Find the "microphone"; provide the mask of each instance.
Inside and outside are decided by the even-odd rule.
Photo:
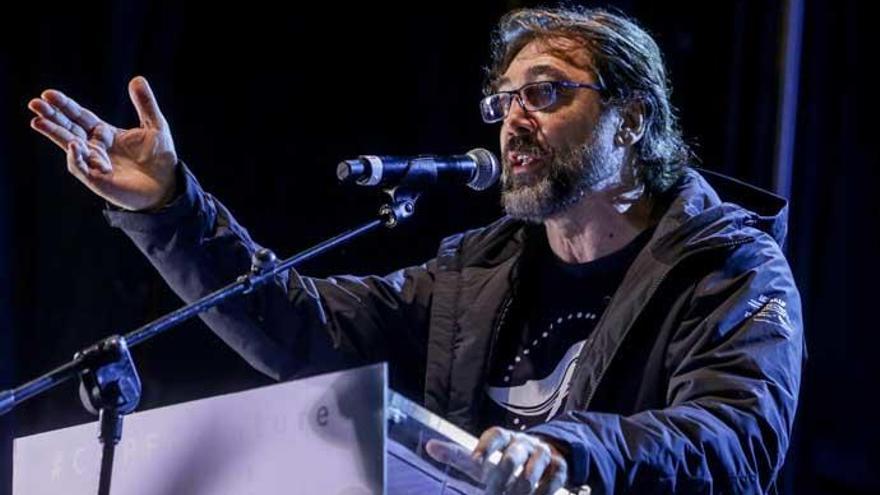
[[[490,151],[480,148],[476,148],[462,155],[439,156],[425,155],[413,157],[399,157],[362,155],[357,158],[340,162],[337,168],[337,178],[344,183],[352,183],[367,187],[408,185],[413,186],[428,186],[438,184],[459,184],[463,183],[472,189],[482,191],[496,183],[500,175],[500,166],[498,160]]]

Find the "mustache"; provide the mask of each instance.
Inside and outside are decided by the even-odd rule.
[[[548,153],[537,141],[533,135],[528,134],[524,135],[518,135],[511,138],[508,142],[506,148],[506,152],[522,153],[532,155],[540,156]]]

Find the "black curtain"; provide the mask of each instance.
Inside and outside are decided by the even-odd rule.
[[[69,359],[73,352],[109,334],[128,331],[179,306],[179,302],[124,236],[108,227],[100,214],[102,203],[66,172],[62,151],[28,129],[27,101],[48,86],[63,90],[117,126],[137,124],[125,85],[134,74],[147,75],[172,128],[178,151],[206,188],[221,198],[259,241],[285,256],[370,217],[382,198],[371,192],[337,187],[334,174],[337,161],[362,154],[458,153],[477,146],[498,150],[497,129],[481,124],[477,110],[491,27],[507,8],[535,3],[494,1],[466,7],[440,3],[421,10],[375,6],[237,4],[227,7],[192,2],[99,0],[88,4],[52,5],[33,2],[0,21],[0,299],[0,386],[23,382]],[[795,441],[782,482],[784,493],[875,493],[880,485],[873,445],[879,437],[868,402],[880,367],[871,355],[879,343],[868,307],[877,270],[874,197],[876,148],[871,146],[872,116],[878,114],[870,74],[869,7],[858,2],[806,0],[805,8],[790,231],[788,250],[804,301],[810,358],[805,373]],[[705,166],[770,189],[772,184],[783,11],[782,1],[681,2],[671,5],[640,0],[597,4],[632,14],[655,36],[666,57],[683,126]],[[227,348],[198,321],[134,349],[144,385],[142,410],[270,383]],[[452,191],[426,195],[412,224],[358,242],[306,267],[308,274],[381,273],[431,257],[440,237],[486,223],[501,214],[496,193]],[[94,420],[80,407],[73,384],[67,384],[18,408],[12,423],[4,417],[0,494],[9,487],[10,435],[19,436]]]
[[[4,152],[0,152],[0,390],[6,390],[14,386],[14,361],[11,293],[13,286],[10,269],[12,237],[10,228],[12,199],[10,195],[11,189],[10,167]],[[0,416],[0,493],[4,493],[11,475],[11,448],[13,425],[11,416]],[[14,112],[6,97],[9,93],[7,77],[0,77],[0,150],[8,150],[10,144],[7,138],[9,131],[7,125],[10,120],[4,117]],[[9,74],[10,66],[7,53],[0,50],[0,74]],[[0,33],[0,44],[5,45],[6,38]]]
[[[875,447],[880,436],[873,399],[880,370],[875,354],[880,343],[875,315],[871,309],[878,279],[877,191],[879,162],[874,133],[877,127],[874,120],[880,112],[871,68],[877,45],[871,34],[872,11],[867,2],[824,2],[812,0],[806,2],[803,54],[790,244],[790,257],[804,298],[809,354],[798,421],[799,442],[792,456],[798,474],[796,493],[877,493],[880,489],[880,458]]]

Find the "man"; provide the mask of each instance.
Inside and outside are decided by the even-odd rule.
[[[447,238],[432,261],[381,277],[308,278],[292,271],[247,299],[227,304],[203,316],[210,327],[258,369],[280,380],[352,361],[389,360],[393,385],[464,428],[483,435],[471,459],[434,445],[433,454],[472,474],[484,476],[490,493],[551,493],[561,486],[590,485],[596,493],[761,493],[772,491],[789,442],[799,385],[803,343],[798,292],[780,248],[785,232],[785,201],[741,183],[686,167],[689,153],[676,126],[660,52],[651,37],[628,19],[599,10],[518,10],[503,17],[497,31],[489,95],[480,103],[484,121],[501,123],[503,202],[508,216],[487,227]],[[49,89],[28,105],[37,115],[31,125],[66,151],[69,172],[113,205],[105,216],[130,236],[182,298],[191,301],[246,271],[257,246],[217,200],[203,191],[189,171],[178,161],[169,129],[144,78],[134,78],[129,89],[142,126],[125,131],[111,126],[61,93]],[[496,450],[504,454],[497,468],[481,462]]]

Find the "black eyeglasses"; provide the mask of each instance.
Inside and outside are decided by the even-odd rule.
[[[585,88],[603,92],[603,87],[599,85],[590,83],[580,83],[569,81],[542,81],[526,84],[516,90],[499,92],[483,98],[480,103],[480,108],[483,121],[487,123],[495,123],[503,120],[507,115],[514,98],[518,99],[522,107],[527,111],[535,111],[544,109],[549,107],[557,101],[558,93],[560,88],[569,89]]]

